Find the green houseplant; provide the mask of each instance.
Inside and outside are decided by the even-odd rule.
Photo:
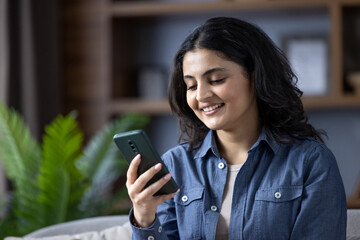
[[[115,213],[112,209],[115,203],[127,197],[125,186],[114,188],[114,182],[126,173],[127,164],[113,142],[112,137],[116,133],[144,127],[148,122],[148,117],[141,115],[126,115],[115,120],[110,123],[90,140],[87,146],[83,148],[83,135],[76,120],[75,114],[70,114],[66,116],[59,116],[46,128],[41,145],[31,135],[21,116],[15,111],[8,108],[0,102],[0,160],[7,176],[12,185],[12,191],[5,196],[0,196],[0,239],[6,236],[21,236],[39,228],[66,221],[105,214]]]

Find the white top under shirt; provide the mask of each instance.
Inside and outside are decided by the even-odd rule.
[[[231,214],[231,210],[233,194],[234,185],[236,177],[243,164],[238,164],[240,165],[228,165],[228,171],[227,178],[224,191],[222,204],[217,226],[215,239],[217,240],[221,240],[228,239],[229,227]]]

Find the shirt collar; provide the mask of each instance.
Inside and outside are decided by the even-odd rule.
[[[196,158],[200,158],[205,156],[210,149],[211,149],[214,155],[218,157],[220,157],[220,155],[216,144],[215,137],[215,133],[213,130],[209,130],[200,147],[194,156]]]
[[[258,147],[261,142],[265,142],[271,148],[274,153],[278,153],[277,152],[280,147],[280,144],[273,139],[267,135],[265,128],[262,128],[262,130],[258,139],[250,149],[249,151],[251,151],[257,147]]]
[[[204,157],[211,148],[212,152],[215,156],[220,158],[220,154],[217,147],[215,139],[215,131],[211,130],[209,130],[200,147],[194,156],[195,158],[199,158]],[[249,152],[258,147],[261,142],[266,142],[275,154],[278,150],[280,146],[281,145],[267,135],[265,129],[263,128],[258,139],[250,149]]]

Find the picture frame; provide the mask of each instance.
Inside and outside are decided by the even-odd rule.
[[[329,52],[328,36],[324,35],[290,35],[283,38],[282,47],[294,72],[298,79],[297,86],[303,93],[304,96],[323,96],[327,94],[329,90]]]
[[[140,67],[137,72],[137,78],[138,94],[140,98],[152,100],[158,100],[165,99],[167,95],[168,75],[163,66],[153,65],[146,65]]]

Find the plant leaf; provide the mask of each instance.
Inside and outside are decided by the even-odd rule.
[[[32,138],[29,130],[26,126],[23,119],[15,110],[7,108],[5,105],[0,102],[0,159],[2,162],[7,176],[14,185],[14,196],[7,207],[10,207],[9,212],[14,211],[15,217],[18,219],[14,232],[24,233],[32,230],[36,228],[38,222],[36,215],[39,206],[34,201],[38,193],[38,190],[36,186],[36,176],[39,170],[39,163],[41,160],[41,152],[38,143]]]
[[[13,183],[14,191],[5,197],[0,206],[0,238],[7,236],[21,236],[39,228],[69,220],[98,215],[112,209],[111,205],[115,206],[119,199],[127,196],[125,186],[113,190],[115,180],[124,175],[127,169],[127,163],[122,157],[112,140],[115,133],[141,128],[148,122],[149,118],[143,115],[127,115],[112,122],[96,135],[85,150],[85,156],[81,154],[83,135],[80,131],[73,115],[57,117],[45,130],[42,148],[31,136],[29,131],[20,115],[0,103],[0,157],[2,161],[7,175]]]
[[[44,225],[49,225],[59,223],[68,220],[69,208],[72,211],[76,210],[79,203],[78,191],[82,192],[86,189],[82,184],[84,177],[75,165],[76,161],[80,158],[83,138],[83,134],[79,130],[77,122],[70,116],[65,117],[60,116],[55,119],[51,125],[46,127],[45,131],[46,133],[43,139],[43,159],[38,180],[40,189],[39,202],[43,204],[42,220]]]

